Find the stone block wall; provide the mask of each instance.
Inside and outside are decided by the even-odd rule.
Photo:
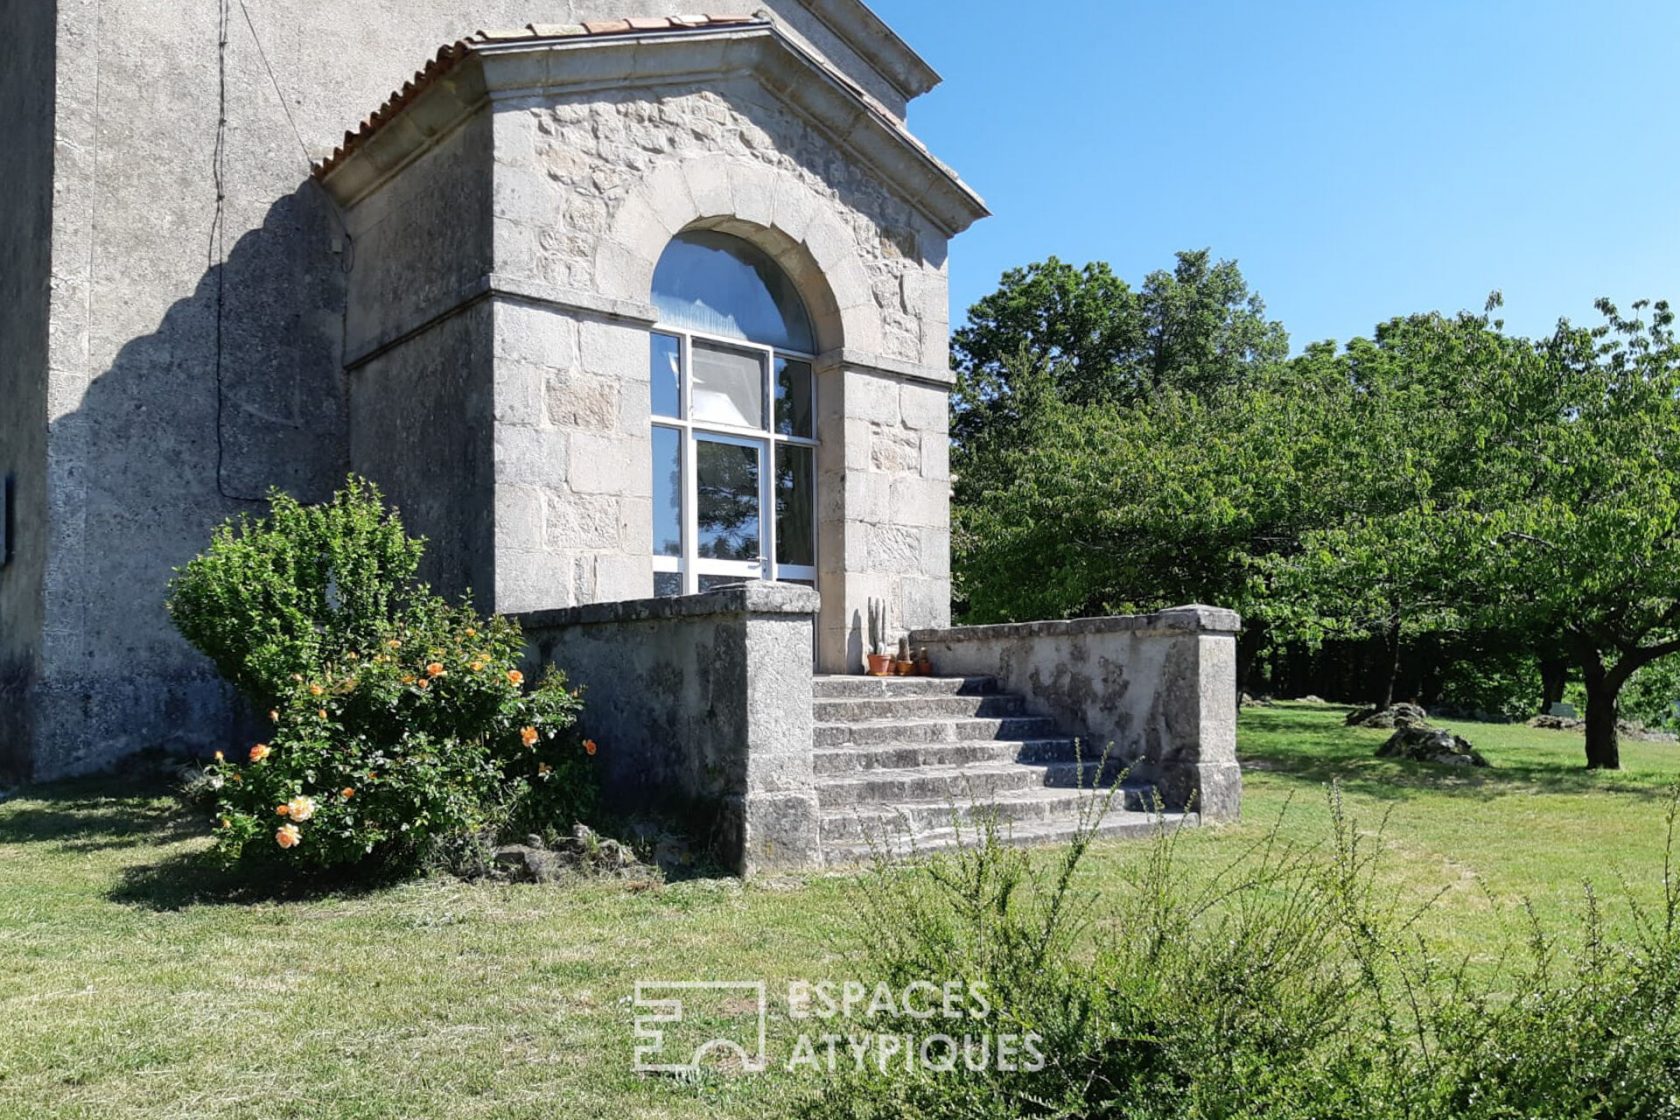
[[[620,810],[685,815],[728,865],[742,874],[820,864],[820,840],[812,758],[812,617],[818,605],[815,593],[799,587],[754,583],[689,597],[605,603],[523,616],[531,672],[553,664],[584,689],[583,731],[597,741],[608,803]]]
[[[0,164],[0,302],[0,430],[0,504],[11,481],[11,561],[0,555],[0,681],[0,776],[26,770],[32,733],[30,698],[38,675],[44,619],[43,583],[48,541],[47,424],[49,317],[54,110],[53,100],[55,12],[49,3],[7,6],[7,62],[0,70],[0,102],[7,106],[7,154]]]
[[[1234,819],[1240,813],[1241,781],[1235,751],[1237,705],[1235,643],[1242,624],[1234,611],[1197,605],[1142,615],[917,631],[910,636],[917,646],[927,645],[937,674],[995,676],[1006,691],[1022,695],[1033,713],[1054,718],[1065,733],[1081,737],[1093,758],[1105,751],[1130,768],[1130,780],[1154,785],[1170,808],[1191,808],[1207,819]]]
[[[170,570],[196,553],[221,519],[259,509],[271,484],[309,501],[324,497],[352,466],[351,417],[377,411],[353,397],[355,378],[393,341],[486,295],[450,294],[446,269],[426,280],[393,265],[383,278],[359,275],[388,241],[410,240],[422,226],[438,251],[465,265],[475,260],[452,236],[469,234],[477,203],[434,215],[422,193],[363,243],[308,171],[443,45],[485,28],[680,13],[679,0],[557,0],[536,13],[526,0],[274,0],[239,11],[224,29],[215,6],[147,0],[63,0],[12,5],[0,85],[13,109],[0,198],[0,337],[5,349],[0,455],[18,475],[19,557],[0,577],[0,773],[48,778],[95,769],[143,746],[218,746],[231,725],[227,691],[170,627],[163,603]],[[530,493],[489,508],[491,540],[435,562],[489,600],[529,603],[536,584],[572,600],[640,593],[635,482],[621,497],[619,539],[591,530],[574,549],[533,548]],[[896,115],[937,77],[855,0],[765,0],[781,33],[819,54]],[[463,555],[493,549],[499,525],[539,564],[488,586]],[[912,279],[850,271],[845,290],[915,306],[936,301]],[[645,137],[631,109],[604,146],[632,159]],[[427,521],[416,473],[394,469],[381,480]],[[366,381],[417,378],[422,361],[391,353]],[[578,250],[555,225],[533,244],[548,258]],[[450,440],[413,406],[414,438],[435,448]],[[540,539],[550,544],[572,532],[544,500]],[[495,386],[491,407],[519,409],[518,385]],[[348,313],[350,285],[387,302]],[[645,305],[645,293],[596,304],[611,319],[627,303]],[[609,209],[640,183],[639,172],[615,181]],[[463,342],[439,336],[437,353],[459,353]],[[818,171],[838,149],[802,157]],[[577,516],[605,523],[611,510],[578,510]]]

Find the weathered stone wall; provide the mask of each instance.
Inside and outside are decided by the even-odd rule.
[[[1064,732],[1082,738],[1093,756],[1106,750],[1130,768],[1133,780],[1154,784],[1171,808],[1191,807],[1207,819],[1233,819],[1240,813],[1241,783],[1235,752],[1236,711],[1235,642],[1241,619],[1231,610],[1193,605],[1144,615],[919,631],[910,636],[917,646],[927,645],[937,673],[996,676],[1006,691],[1023,695],[1031,712],[1055,718]]]
[[[395,347],[355,371],[351,400],[352,460],[357,471],[376,481],[401,514],[408,533],[427,538],[420,576],[442,594],[453,597],[470,592],[480,609],[490,609],[494,582],[494,474],[491,415],[490,354],[493,330],[491,307],[482,300],[429,330],[426,345]]]
[[[0,104],[6,105],[6,154],[0,163],[0,335],[0,488],[12,479],[14,537],[11,564],[0,568],[0,777],[25,769],[30,736],[28,695],[36,672],[43,624],[43,579],[47,545],[46,424],[54,109],[52,95],[54,62],[55,7],[43,0],[6,2],[0,8],[7,35],[6,64],[0,67]]]
[[[584,689],[583,732],[597,740],[606,796],[619,809],[686,812],[728,862],[742,872],[820,864],[820,842],[812,756],[812,616],[817,607],[817,595],[803,588],[754,583],[690,597],[607,603],[524,616],[531,668],[553,664]]]
[[[36,526],[21,542],[34,551],[0,580],[0,675],[16,684],[19,664],[40,668],[24,706],[35,716],[32,768],[41,778],[93,769],[135,749],[160,743],[209,744],[226,732],[228,698],[204,662],[173,634],[162,605],[169,572],[201,548],[216,522],[254,508],[270,484],[311,500],[325,495],[350,465],[344,325],[346,276],[356,269],[356,247],[307,170],[444,43],[486,27],[679,12],[681,0],[553,0],[534,10],[528,0],[281,0],[249,6],[153,0],[46,0],[7,5],[9,106],[4,229],[28,228],[22,244],[51,249],[50,348],[43,375],[25,337],[35,319],[27,299],[0,310],[26,343],[20,357],[19,429],[0,428],[0,455],[36,468],[20,471],[20,509]],[[791,33],[822,50],[891,109],[903,110],[904,93],[833,32],[836,0],[824,0],[827,22],[799,0],[769,0]],[[40,261],[7,252],[7,280],[40,297]],[[56,87],[56,118],[39,101]],[[50,225],[38,209],[52,198]]]
[[[597,335],[599,360],[587,363],[555,323],[549,345],[558,358],[514,375],[531,381],[509,399],[533,400],[540,379],[550,407],[529,432],[511,432],[508,439],[578,463],[581,457],[613,466],[590,475],[619,490],[590,493],[556,480],[510,498],[497,532],[519,533],[521,550],[538,538],[524,523],[540,508],[548,520],[543,553],[502,553],[531,574],[504,577],[525,591],[571,583],[575,602],[652,592],[646,542],[636,520],[646,516],[649,480],[646,329],[633,301],[647,301],[650,260],[682,229],[705,225],[756,241],[793,277],[811,307],[825,356],[818,368],[820,659],[830,672],[860,667],[866,599],[883,597],[896,630],[949,623],[948,296],[945,235],[909,201],[892,193],[875,174],[751,81],[735,81],[715,87],[500,103],[496,113],[496,275],[561,300],[585,292],[624,302],[616,323],[584,318],[582,338]],[[586,436],[575,424],[592,425],[609,412],[616,384],[617,428],[609,435]],[[617,512],[623,556],[614,562],[609,525]],[[578,564],[609,565],[613,579],[594,577]],[[567,509],[585,511],[590,524],[566,523]],[[518,485],[541,474],[533,454]],[[590,448],[587,458],[568,453],[568,442]],[[519,608],[545,604],[520,597]]]

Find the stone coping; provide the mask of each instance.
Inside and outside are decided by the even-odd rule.
[[[570,626],[723,616],[779,614],[814,615],[820,607],[820,597],[815,590],[801,586],[755,581],[689,596],[673,596],[605,602],[552,610],[528,612],[514,616],[525,630],[546,629]]]
[[[1125,632],[1236,634],[1242,629],[1240,616],[1233,610],[1196,604],[1145,614],[961,627],[911,631],[909,638],[913,645],[936,643],[948,644],[969,641],[1009,640],[1038,637],[1056,637]]]

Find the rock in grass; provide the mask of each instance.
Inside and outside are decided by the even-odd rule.
[[[1416,725],[1399,728],[1376,752],[1377,756],[1445,765],[1487,767],[1489,763],[1464,738],[1444,729]]]
[[[1345,720],[1346,726],[1359,726],[1384,729],[1418,726],[1428,726],[1428,717],[1424,709],[1412,703],[1398,703],[1385,708],[1367,707],[1351,712]]]

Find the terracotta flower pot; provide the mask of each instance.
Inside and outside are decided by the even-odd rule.
[[[915,668],[915,662],[908,660],[900,660],[895,662],[896,675],[903,676],[913,675]]]
[[[867,654],[868,674],[874,676],[890,676],[893,670],[890,656],[883,654]]]

